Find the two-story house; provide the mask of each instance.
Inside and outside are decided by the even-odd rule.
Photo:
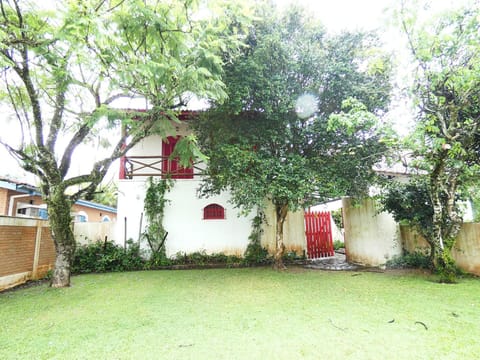
[[[197,193],[202,177],[203,164],[196,164],[191,168],[182,168],[175,159],[169,159],[179,138],[190,133],[189,123],[195,120],[195,113],[185,112],[180,116],[181,124],[175,124],[173,133],[163,140],[160,136],[151,136],[144,139],[129,151],[127,155],[121,159],[118,189],[117,217],[118,216],[116,241],[121,243],[129,239],[137,241],[145,228],[144,201],[149,176],[159,178],[169,176],[173,179],[174,185],[165,197],[169,200],[165,209],[164,226],[168,234],[166,241],[167,256],[173,256],[179,252],[190,253],[198,251],[242,255],[247,247],[252,227],[251,221],[255,214],[243,215],[229,201],[229,192],[207,198],[200,198]],[[301,253],[305,248],[305,237],[304,222],[303,213],[290,215],[285,225],[286,249]],[[263,245],[273,250],[275,236],[274,227],[273,208],[266,212],[267,221],[264,225]]]

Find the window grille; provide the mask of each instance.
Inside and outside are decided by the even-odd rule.
[[[219,219],[225,219],[225,210],[221,205],[215,204],[209,204],[211,205],[207,205],[204,209],[204,219],[206,220]]]

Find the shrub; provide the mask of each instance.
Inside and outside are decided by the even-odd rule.
[[[343,220],[342,209],[338,209],[330,212],[333,220],[338,229],[342,229],[344,227],[343,224]]]
[[[265,264],[271,262],[272,260],[268,253],[267,249],[261,246],[260,240],[263,232],[262,228],[262,224],[264,217],[263,213],[259,213],[252,221],[252,231],[249,237],[250,241],[245,251],[243,260],[244,264],[248,265],[252,265]]]
[[[140,257],[140,250],[138,245],[129,240],[126,249],[112,242],[98,242],[77,247],[72,266],[72,273],[113,272],[123,271],[140,270],[144,268],[145,261]]]
[[[336,239],[333,243],[334,250],[337,250],[341,248],[344,248],[345,246],[344,242],[337,240]]]
[[[412,253],[408,253],[402,256],[397,256],[391,259],[386,262],[386,268],[421,268],[426,269],[431,267],[430,257],[420,252],[414,252]]]

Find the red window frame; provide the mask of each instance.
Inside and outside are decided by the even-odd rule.
[[[173,179],[193,179],[194,171],[193,167],[187,168],[182,167],[179,163],[178,158],[170,159],[170,155],[172,154],[177,143],[181,136],[174,137],[170,136],[162,142],[162,176],[169,176]]]
[[[206,220],[214,220],[225,219],[225,208],[218,204],[210,204],[206,206],[205,206],[203,210],[203,219]]]

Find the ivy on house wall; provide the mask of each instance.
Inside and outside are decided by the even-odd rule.
[[[163,224],[165,207],[166,203],[170,201],[165,198],[165,194],[170,190],[173,185],[172,179],[154,179],[150,177],[147,182],[147,188],[144,203],[145,216],[147,223],[145,230],[142,234],[142,238],[146,240],[152,253],[152,257],[166,257],[165,247],[165,243],[168,233]]]

